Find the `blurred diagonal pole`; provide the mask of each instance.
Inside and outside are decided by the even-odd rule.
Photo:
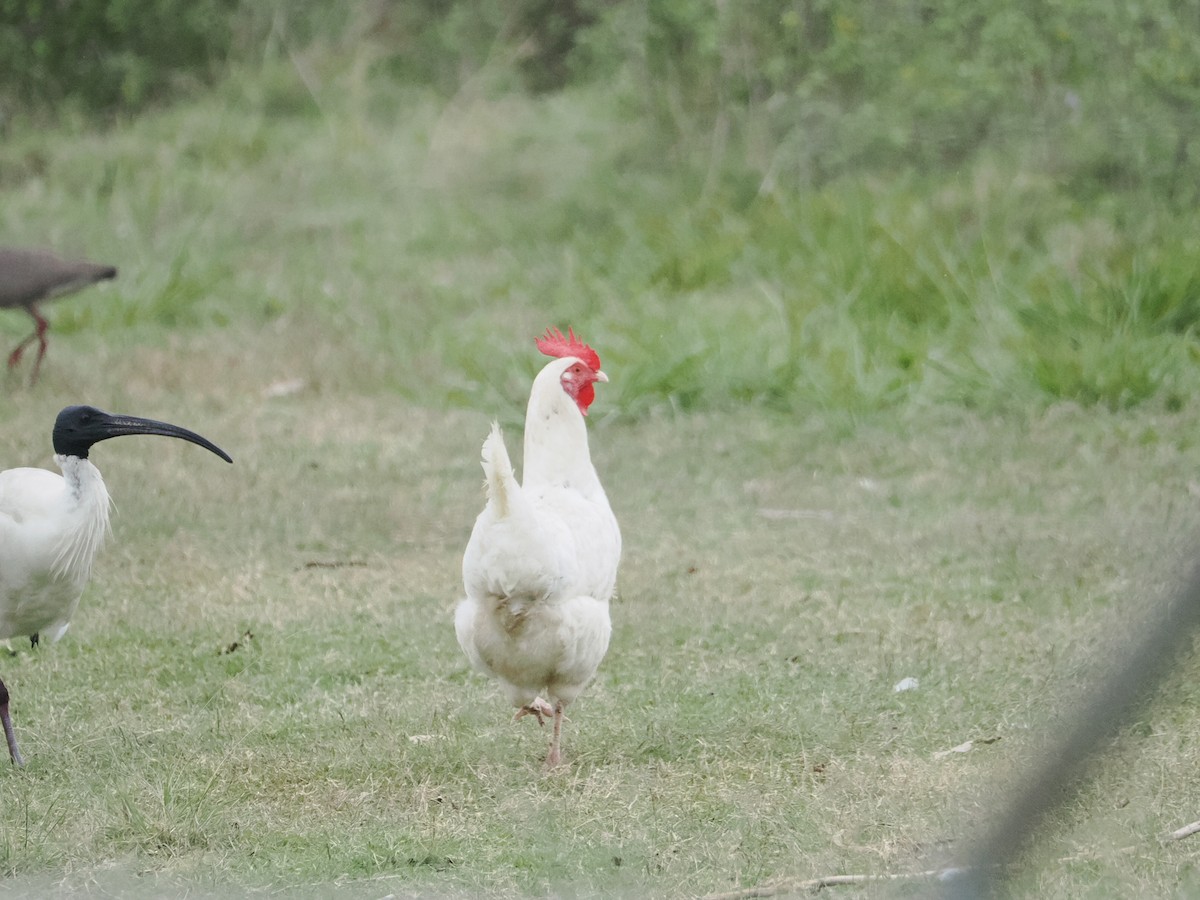
[[[1185,582],[1165,599],[1123,653],[1119,652],[1114,668],[1083,700],[1076,715],[1064,717],[1068,728],[1063,739],[1050,747],[1040,766],[1005,793],[1014,799],[991,826],[984,831],[967,856],[952,873],[947,873],[942,896],[948,900],[975,900],[992,896],[999,891],[1050,812],[1068,802],[1078,790],[1088,763],[1122,725],[1128,722],[1148,695],[1168,673],[1200,623],[1200,564],[1194,565]]]

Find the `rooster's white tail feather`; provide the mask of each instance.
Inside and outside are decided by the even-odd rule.
[[[513,492],[518,488],[511,463],[498,422],[493,422],[491,431],[482,448],[482,464],[485,474],[487,494],[489,503],[499,518],[507,516],[511,506]]]

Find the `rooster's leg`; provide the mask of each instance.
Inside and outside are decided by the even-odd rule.
[[[564,716],[565,703],[560,699],[556,702],[553,712],[553,728],[551,745],[545,761],[545,769],[549,770],[561,765],[563,760],[561,750],[561,729]]]
[[[533,715],[537,718],[539,725],[544,725],[545,719],[555,716],[555,709],[551,707],[549,703],[540,697],[534,697],[536,698],[527,705],[520,707],[514,716],[513,721],[517,721],[527,715]]]

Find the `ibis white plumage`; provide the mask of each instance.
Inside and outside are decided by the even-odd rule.
[[[61,475],[39,468],[14,468],[0,472],[0,639],[28,636],[35,645],[41,635],[53,643],[66,632],[91,572],[93,561],[108,531],[110,499],[100,473],[87,456],[95,443],[122,435],[162,435],[193,442],[232,463],[230,456],[204,437],[179,426],[140,417],[109,414],[90,406],[70,406],[60,411],[53,429],[53,447]],[[22,765],[8,711],[8,690],[0,680],[0,719],[13,763]]]

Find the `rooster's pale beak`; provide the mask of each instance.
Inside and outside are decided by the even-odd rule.
[[[601,370],[596,371],[596,381],[607,383],[609,380],[608,376]]]

